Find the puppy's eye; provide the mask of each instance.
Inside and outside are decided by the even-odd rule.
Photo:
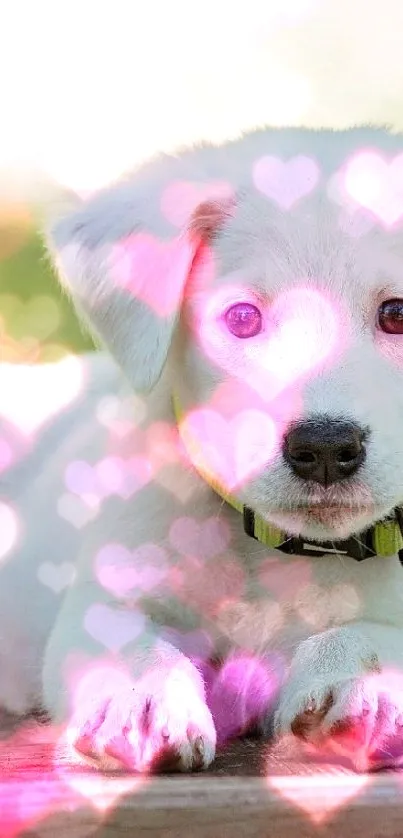
[[[232,334],[239,338],[250,338],[258,334],[262,328],[262,317],[261,313],[257,307],[251,303],[241,302],[230,307],[225,313],[224,317],[227,327]]]
[[[379,327],[383,332],[391,334],[403,334],[403,299],[396,298],[384,301],[378,309],[377,322]]]

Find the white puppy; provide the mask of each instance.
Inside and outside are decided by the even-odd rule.
[[[37,369],[3,367],[1,396],[3,468],[1,489],[2,553],[0,596],[0,703],[19,713],[44,704],[55,723],[63,722],[77,750],[102,767],[145,771],[163,765],[185,771],[210,765],[219,740],[258,726],[265,732],[292,733],[319,747],[348,753],[358,769],[398,762],[403,754],[403,574],[398,553],[403,546],[398,505],[403,499],[403,191],[402,138],[368,128],[345,131],[259,130],[221,147],[202,147],[153,161],[124,181],[105,190],[55,224],[48,239],[62,281],[85,321],[109,352]]]

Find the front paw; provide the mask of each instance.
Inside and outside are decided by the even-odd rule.
[[[291,734],[323,752],[334,753],[347,757],[358,771],[374,770],[383,767],[403,764],[403,680],[401,674],[383,672],[359,677],[322,680],[313,680],[310,684],[299,687],[290,685],[286,687],[274,720],[274,729],[277,736]]]
[[[186,772],[205,769],[213,761],[215,754],[216,734],[211,714],[197,686],[188,673],[174,668],[161,672],[155,671],[136,682],[122,684],[118,678],[114,686],[113,677],[109,679],[109,686],[94,696],[82,697],[67,730],[67,738],[70,744],[86,761],[104,771],[124,771],[146,773],[158,771],[173,771]]]

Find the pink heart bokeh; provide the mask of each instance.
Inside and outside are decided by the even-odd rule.
[[[301,154],[286,161],[274,156],[265,156],[253,163],[252,176],[255,187],[262,193],[276,203],[283,209],[288,210],[302,198],[311,193],[318,184],[320,176],[320,170],[314,159]]]
[[[191,215],[200,203],[209,200],[213,201],[228,200],[234,197],[234,190],[228,183],[219,181],[213,181],[205,184],[182,181],[172,181],[165,189],[162,194],[160,206],[162,214],[174,225],[180,228],[184,226],[188,221]]]
[[[220,289],[214,296],[207,299],[196,326],[198,339],[202,350],[215,365],[219,364],[224,372],[255,389],[262,401],[272,402],[287,388],[313,376],[324,363],[330,363],[343,351],[349,336],[349,321],[347,311],[342,310],[339,302],[333,299],[323,289],[304,285],[291,287],[277,297],[267,313],[263,311],[264,325],[261,333],[251,339],[241,341],[223,330],[220,316],[229,294],[228,288]],[[231,290],[231,297],[241,299],[246,292],[235,284]]]
[[[188,609],[192,609],[193,613],[215,619],[230,603],[239,602],[245,591],[245,579],[243,570],[239,562],[233,557],[215,558],[211,561],[198,559],[190,554],[171,566],[169,574],[170,590]]]
[[[99,504],[97,498],[91,497],[91,502],[89,504],[90,497],[80,497],[74,494],[69,493],[65,493],[57,500],[57,511],[59,516],[77,529],[82,529],[93,521],[97,516],[99,512]]]
[[[131,596],[149,592],[162,583],[167,573],[167,555],[163,548],[151,543],[142,545],[135,550],[131,551],[121,544],[111,543],[103,547],[98,553],[95,560],[95,572],[98,580],[103,587],[111,591],[114,595],[121,597],[131,594]]]
[[[275,422],[263,411],[249,410],[239,410],[232,419],[227,419],[214,410],[207,408],[202,408],[189,412],[180,423],[180,432],[186,448],[197,468],[203,473],[217,479],[226,490],[231,490],[242,485],[272,459],[277,443],[277,434]]]
[[[172,317],[177,310],[184,284],[192,265],[196,249],[196,242],[186,235],[180,235],[169,241],[162,241],[148,233],[141,232],[131,234],[113,246],[109,255],[109,268],[112,281],[110,291],[121,289],[126,291],[133,298],[141,301],[146,304],[160,317]]]
[[[191,556],[197,559],[209,559],[224,552],[228,547],[230,539],[230,532],[228,524],[223,520],[213,517],[201,522],[189,517],[178,518],[172,525],[169,534],[169,539],[172,546],[183,556]]]
[[[201,629],[196,629],[191,631],[185,632],[172,628],[167,628],[163,630],[163,639],[172,645],[193,661],[204,661],[208,660],[212,652],[213,646],[213,642],[206,631]]]
[[[253,724],[264,719],[268,708],[273,703],[273,697],[278,690],[284,669],[284,664],[280,656],[268,655],[261,659],[257,656],[246,652],[236,651],[224,662],[220,669],[210,681],[208,701],[215,723],[219,742],[224,743],[231,737],[238,736]]]
[[[145,626],[145,620],[144,615],[137,611],[130,612],[130,611],[114,609],[102,603],[95,603],[88,608],[84,618],[84,627],[90,636],[99,643],[112,652],[118,652],[126,645],[140,636]]]
[[[74,565],[68,562],[65,562],[58,564],[51,562],[43,562],[38,569],[38,578],[41,582],[52,590],[56,595],[73,583],[76,571]]]
[[[355,797],[368,785],[368,775],[356,775],[341,773],[337,775],[335,771],[323,771],[311,772],[306,776],[298,776],[268,777],[267,782],[269,787],[275,790],[283,800],[286,800],[305,813],[313,823],[319,826],[334,818],[335,813]]]
[[[348,195],[361,206],[369,210],[386,226],[391,226],[403,217],[403,153],[399,154],[389,161],[376,152],[372,151],[364,151],[355,155],[348,161],[344,173],[344,186]]]
[[[108,456],[92,465],[86,461],[72,461],[67,467],[65,473],[65,485],[73,493],[84,500],[96,499],[100,501],[112,495],[118,495],[126,500],[147,484],[152,476],[152,467],[150,462],[146,457],[136,456],[125,458],[114,456]]]

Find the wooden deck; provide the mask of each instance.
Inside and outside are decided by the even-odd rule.
[[[188,776],[166,776],[147,778],[101,776],[95,771],[74,768],[56,744],[56,739],[49,727],[28,721],[17,727],[8,721],[2,728],[0,746],[0,838],[14,838],[18,836],[64,838],[143,836],[149,838],[265,838],[269,836],[307,838],[320,835],[329,838],[403,838],[403,773],[389,771],[367,776],[354,775],[347,767],[314,763],[308,757],[304,759],[289,746],[274,750],[256,740],[245,740],[233,744],[220,754],[209,772]]]

